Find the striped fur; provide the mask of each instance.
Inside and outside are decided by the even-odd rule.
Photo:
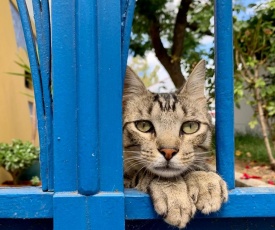
[[[204,153],[209,151],[212,127],[210,114],[208,114],[206,100],[204,94],[204,84],[205,80],[204,71],[204,63],[200,63],[191,74],[183,88],[175,93],[152,93],[148,91],[140,80],[132,70],[128,67],[125,82],[124,97],[123,104],[124,160],[125,174],[127,178],[133,178],[139,172],[147,171],[161,177],[169,178],[185,174],[191,170],[205,169],[209,170],[203,160]],[[199,130],[193,134],[184,134],[181,130],[182,124],[188,121],[194,121],[199,123]],[[135,122],[141,120],[150,121],[154,127],[154,131],[149,133],[140,132],[135,126]],[[169,148],[178,149],[178,153],[171,159],[167,161],[158,149]]]

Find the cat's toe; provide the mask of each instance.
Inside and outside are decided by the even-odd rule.
[[[149,192],[151,196],[155,210],[156,212],[164,218],[164,221],[171,225],[175,226],[179,228],[184,228],[186,225],[194,215],[196,210],[194,203],[190,197],[187,191],[187,187],[184,181],[179,181],[175,184],[174,182],[157,180],[158,181],[152,181],[150,185]]]
[[[218,211],[221,207],[222,202],[219,200],[210,200],[212,201],[199,200],[201,201],[197,203],[196,206],[201,212],[205,214],[209,214],[209,213]]]
[[[222,202],[227,202],[228,200],[228,193],[227,184],[222,179],[218,182],[220,182],[221,196]]]
[[[202,213],[207,214],[218,211],[221,207],[222,203],[228,201],[228,193],[226,184],[218,174],[211,172],[192,172],[185,178],[188,186],[188,190],[190,198],[192,198],[195,204],[197,209],[201,211]]]
[[[167,214],[167,216],[163,219],[169,224],[175,226],[179,228],[184,228],[190,220],[194,215],[196,210],[196,208],[193,204],[190,208],[179,207],[170,209]]]

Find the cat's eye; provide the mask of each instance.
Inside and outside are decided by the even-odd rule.
[[[195,121],[190,121],[183,123],[182,128],[182,132],[186,134],[192,134],[198,131],[199,129],[199,123]]]
[[[136,127],[139,131],[147,133],[145,132],[151,132],[153,130],[153,126],[151,122],[149,121],[142,120],[140,121],[136,121],[135,124]]]

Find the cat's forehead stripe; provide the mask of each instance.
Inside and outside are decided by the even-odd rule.
[[[175,94],[171,93],[160,93],[158,94],[154,94],[154,96],[153,101],[159,104],[161,111],[168,111],[170,110],[175,111],[176,107],[176,105],[178,102],[177,96]]]

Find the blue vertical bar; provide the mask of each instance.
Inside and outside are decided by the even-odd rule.
[[[52,123],[53,118],[52,113],[52,107],[51,84],[51,43],[50,22],[49,5],[48,0],[35,0],[33,2],[33,6],[38,47],[39,55],[40,67],[42,82],[42,87],[44,103],[46,128],[46,145],[47,153],[43,162],[41,162],[41,168],[42,186],[43,190],[46,190],[46,186],[51,192],[53,189],[53,156]]]
[[[97,193],[99,189],[98,140],[98,91],[97,68],[97,40],[96,1],[79,0],[77,1],[76,10],[77,14],[76,23],[77,75],[77,85],[78,107],[78,186],[79,193],[88,195]]]
[[[216,0],[215,3],[215,74],[216,78],[215,82],[216,102],[216,139],[217,161],[217,169],[219,173],[226,181],[229,189],[233,189],[235,187],[234,172],[234,113],[233,80],[233,47],[232,14],[232,1],[228,0]]]
[[[75,26],[75,1],[54,0],[52,3],[52,52],[53,60],[52,64],[53,68],[53,87],[54,109],[54,188],[55,192],[64,191],[77,191],[77,126],[76,77],[76,65]]]
[[[25,39],[27,47],[31,70],[32,75],[32,79],[34,87],[34,93],[35,97],[36,109],[38,123],[40,150],[41,173],[43,185],[43,190],[48,190],[47,175],[47,164],[48,160],[47,156],[46,135],[45,119],[44,117],[45,113],[44,108],[43,96],[41,80],[40,72],[37,55],[36,50],[34,43],[33,33],[25,0],[17,0],[19,10],[23,27]]]
[[[56,230],[92,230],[89,218],[88,197],[83,196],[75,193],[65,193],[61,192],[59,193],[55,193],[53,197],[53,222],[54,224],[53,229]]]
[[[91,229],[100,230],[110,230],[108,229],[117,230],[125,230],[125,221],[124,194],[120,192],[112,193],[107,193],[103,192],[97,194],[94,196],[90,196],[88,200],[89,216],[91,221],[90,225]]]
[[[122,89],[121,66],[121,19],[120,4],[117,0],[97,1],[98,13],[97,11],[98,27],[98,68],[99,90],[99,140],[100,162],[100,191],[123,191],[123,179],[122,148]]]
[[[126,69],[128,54],[129,47],[130,41],[131,30],[134,13],[135,4],[135,0],[121,0],[121,15],[122,13],[121,20],[121,27],[122,32],[121,37],[121,48],[122,46],[121,52],[122,58],[121,56],[122,66],[121,72],[122,74],[122,78],[124,79]]]

